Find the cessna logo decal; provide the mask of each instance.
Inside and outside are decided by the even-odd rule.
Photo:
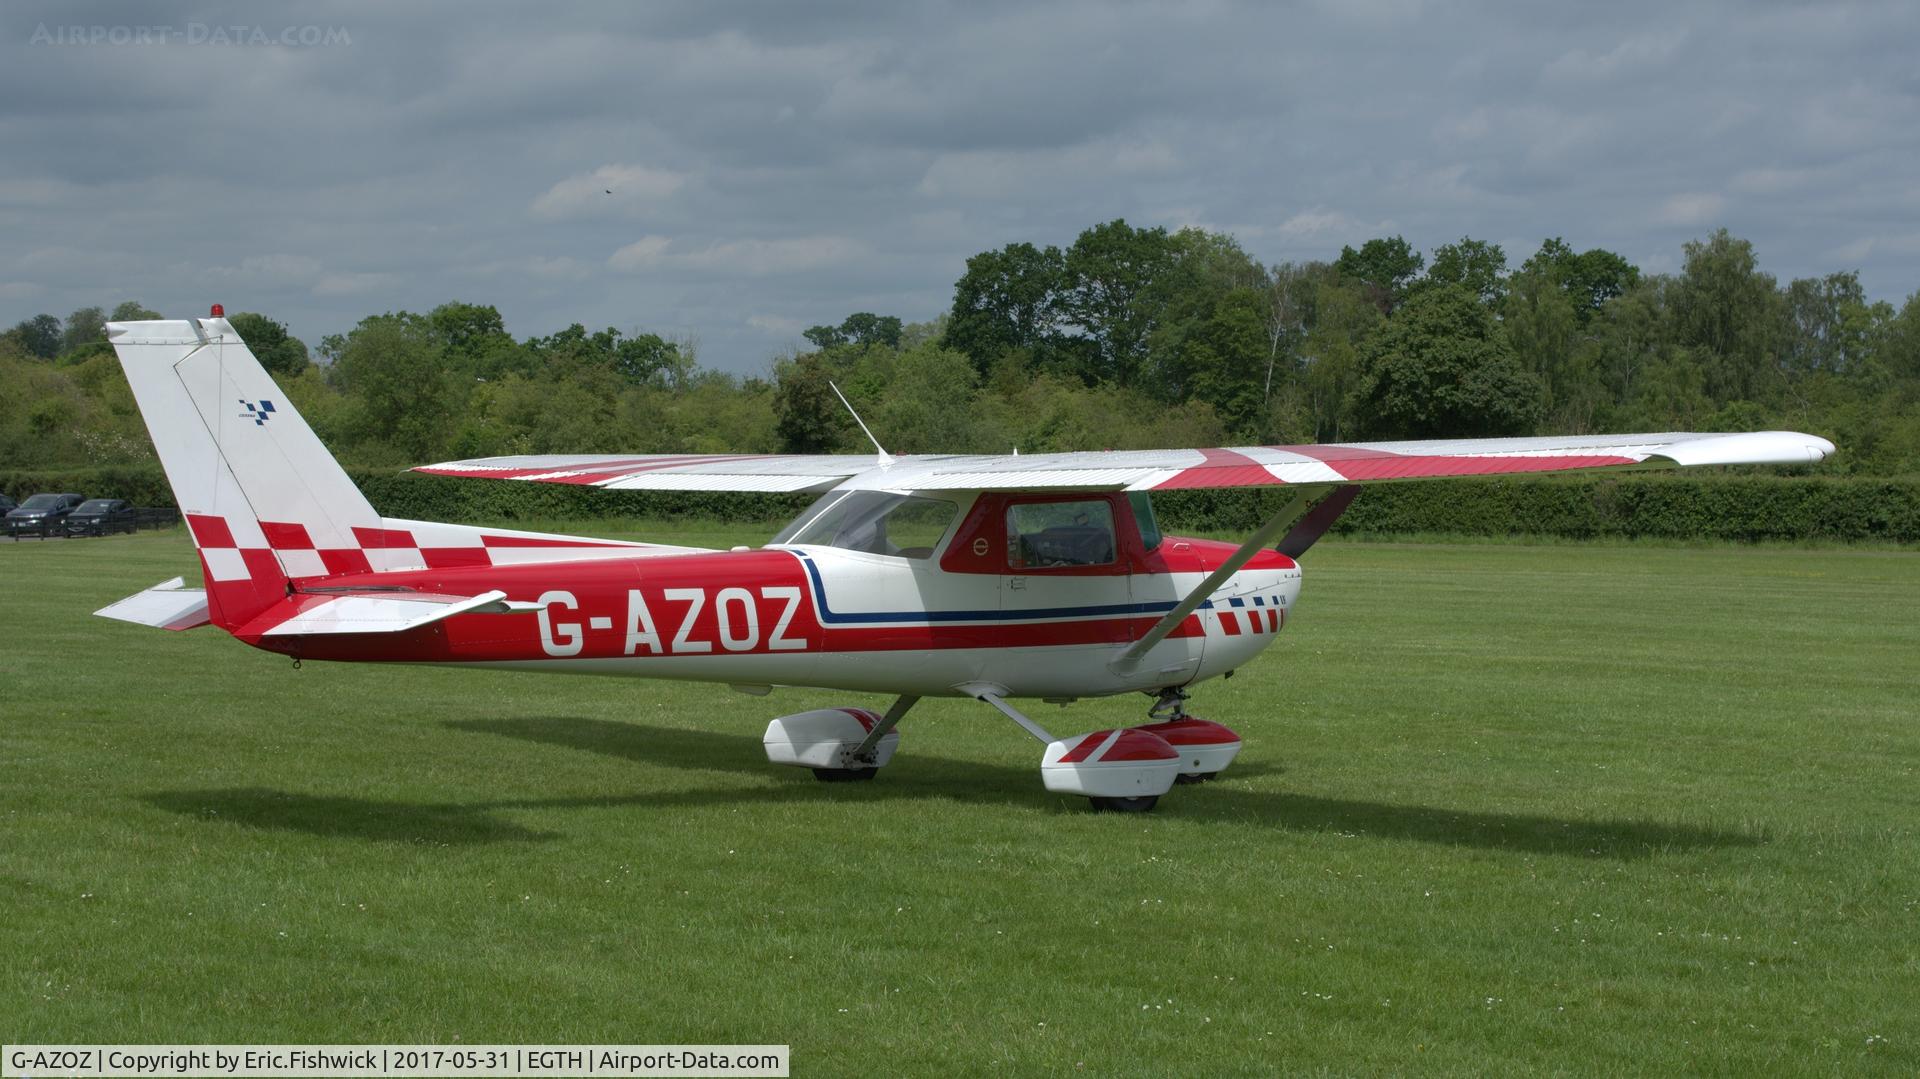
[[[243,400],[239,401],[245,410],[239,417],[253,420],[256,426],[264,425],[267,421],[276,411],[274,404],[271,400],[263,399],[256,403]]]

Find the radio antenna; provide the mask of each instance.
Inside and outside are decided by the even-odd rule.
[[[891,467],[896,460],[883,448],[848,400],[835,383],[829,380],[829,385],[866,435],[876,450],[880,467],[885,468]]]

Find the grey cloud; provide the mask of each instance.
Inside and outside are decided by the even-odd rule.
[[[7,5],[0,15],[0,321],[130,298],[183,314],[215,302],[273,313],[310,341],[374,312],[461,299],[499,304],[516,334],[548,333],[572,321],[699,336],[707,363],[757,371],[802,328],[864,308],[924,319],[944,309],[966,256],[1014,240],[1061,243],[1100,219],[1225,228],[1262,259],[1333,257],[1341,246],[1392,230],[1425,249],[1470,234],[1503,243],[1516,262],[1549,234],[1618,250],[1652,270],[1673,269],[1682,243],[1722,224],[1755,241],[1765,267],[1785,278],[1859,267],[1872,294],[1897,301],[1920,286],[1911,222],[1920,210],[1920,128],[1914,125],[1920,21],[1910,4],[1644,4],[1468,11],[1389,0],[1311,5],[762,4],[522,5]],[[345,28],[352,44],[334,48],[31,45],[38,25],[319,25]]]

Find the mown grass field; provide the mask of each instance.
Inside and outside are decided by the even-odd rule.
[[[193,566],[182,532],[1,547],[0,767],[0,1040],[11,1042],[787,1042],[798,1074],[1262,1074],[1310,1071],[1915,1074],[1920,1056],[1920,554],[1892,550],[1326,544],[1310,553],[1299,615],[1259,662],[1197,694],[1194,710],[1240,729],[1248,746],[1224,780],[1171,793],[1151,816],[1100,815],[1040,787],[1037,744],[977,703],[927,702],[909,718],[897,763],[871,785],[830,785],[764,763],[758,739],[769,716],[862,698],[793,690],[760,700],[712,687],[477,671],[288,664],[207,629],[177,635],[91,618],[88,611]],[[1035,711],[1057,733],[1135,721],[1144,698]],[[764,533],[677,526],[684,542],[758,542]]]

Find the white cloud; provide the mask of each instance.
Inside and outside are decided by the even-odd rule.
[[[750,327],[763,331],[771,336],[793,336],[801,333],[812,324],[801,319],[769,314],[756,313],[746,318],[746,324]]]
[[[1693,226],[1711,223],[1720,217],[1725,207],[1725,197],[1715,193],[1696,192],[1676,194],[1668,198],[1663,202],[1656,215],[1656,220],[1667,225]]]
[[[78,190],[76,186],[62,181],[46,179],[0,179],[0,205],[10,205],[43,207],[57,205]]]
[[[613,270],[634,271],[657,265],[663,260],[672,241],[667,236],[649,235],[620,248],[609,257],[608,264]]]
[[[318,260],[304,255],[275,253],[244,257],[238,267],[217,267],[210,270],[210,275],[219,278],[239,278],[251,281],[286,282],[305,282],[314,280],[322,274],[322,267]]]
[[[681,257],[685,264],[701,269],[759,275],[814,269],[847,261],[859,251],[859,246],[852,241],[840,236],[813,236],[774,240],[747,239],[714,244]]]
[[[348,273],[327,273],[315,282],[311,290],[315,296],[338,296],[359,295],[387,285],[393,280],[393,275],[381,272],[352,272]]]
[[[1107,184],[1115,176],[1134,177],[1176,174],[1182,161],[1172,146],[1158,139],[1105,139],[1068,146],[1025,150],[981,150],[938,154],[927,169],[918,186],[919,193],[928,197],[989,199],[1031,195],[1034,190]]]
[[[683,250],[679,242],[663,236],[649,235],[616,251],[607,261],[611,268],[628,272],[667,266],[721,273],[761,276],[821,268],[846,262],[864,250],[860,245],[845,237],[828,235],[774,239],[745,239],[713,242],[701,248]]]
[[[1920,254],[1920,231],[1911,233],[1864,237],[1828,250],[1821,255],[1823,261],[1834,263],[1857,265],[1876,252],[1907,258]]]
[[[586,264],[570,256],[533,256],[528,260],[527,269],[537,277],[555,280],[583,280],[591,276],[592,271]]]
[[[1688,38],[1686,27],[1678,27],[1664,34],[1646,34],[1628,38],[1606,52],[1596,54],[1584,48],[1567,51],[1546,65],[1542,73],[1548,80],[1567,83],[1603,81],[1644,68],[1659,65],[1671,57]]]
[[[1303,240],[1330,234],[1350,234],[1363,229],[1362,224],[1343,211],[1316,208],[1295,214],[1281,223],[1276,230],[1279,235],[1291,240]]]
[[[649,208],[679,190],[688,178],[687,174],[638,164],[608,164],[587,173],[573,176],[558,182],[534,200],[531,209],[535,216],[547,219],[566,219],[598,216],[610,212],[632,212]]]
[[[1789,193],[1806,187],[1818,178],[1819,171],[1811,168],[1792,168],[1763,167],[1744,170],[1734,176],[1729,185],[1732,190],[1750,194],[1776,194]]]

